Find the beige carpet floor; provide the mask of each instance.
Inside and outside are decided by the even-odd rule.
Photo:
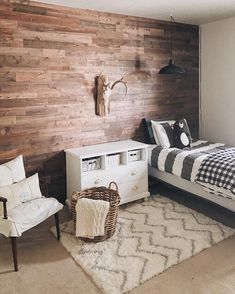
[[[73,260],[70,255],[54,237],[49,230],[53,223],[53,218],[24,234],[19,242],[19,252],[20,271],[16,273],[13,270],[11,251],[8,238],[0,237],[0,294],[37,294],[41,293],[50,294],[58,293],[69,294],[77,293],[82,294],[88,294],[101,293],[90,279]],[[163,273],[146,282],[131,292],[131,294],[140,294],[144,293],[153,294],[226,294],[235,294],[235,238],[234,236],[226,240],[169,269]],[[227,225],[231,222],[234,226],[234,219],[229,212],[207,204],[203,202],[195,205],[200,206],[203,211],[207,210],[212,218],[214,213],[225,220]],[[65,209],[62,216],[62,222],[67,220],[69,216]]]

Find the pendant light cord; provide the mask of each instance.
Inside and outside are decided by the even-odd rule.
[[[174,22],[175,24],[175,21],[172,15],[172,13],[170,18],[171,24],[171,60],[173,60],[173,31],[172,26]]]

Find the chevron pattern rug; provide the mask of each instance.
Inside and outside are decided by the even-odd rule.
[[[150,198],[147,202],[137,203],[131,203],[126,206],[120,208],[119,216],[115,235],[110,239],[104,242],[98,243],[84,243],[74,236],[74,230],[72,221],[62,224],[61,227],[62,234],[61,239],[62,244],[71,254],[76,261],[93,280],[104,293],[111,294],[117,294],[124,293],[131,290],[147,280],[161,273],[170,267],[179,263],[198,253],[204,249],[208,248],[234,234],[234,229],[225,226],[220,223],[175,202],[167,198],[158,195]],[[55,228],[51,229],[55,234]]]

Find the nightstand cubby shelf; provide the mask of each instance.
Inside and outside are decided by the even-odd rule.
[[[70,149],[65,150],[66,156],[66,167],[67,189],[67,204],[70,205],[71,195],[73,191],[80,191],[84,189],[96,186],[108,186],[111,181],[115,181],[118,186],[121,199],[121,204],[142,198],[146,198],[150,195],[148,191],[148,167],[147,163],[148,159],[148,145],[138,142],[130,140],[122,141]]]

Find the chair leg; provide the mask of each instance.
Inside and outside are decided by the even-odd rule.
[[[16,273],[18,270],[18,265],[17,250],[17,237],[10,237],[11,239],[12,250],[14,265],[14,269]]]
[[[55,220],[56,228],[57,236],[57,240],[60,240],[60,231],[59,220],[59,216],[58,211],[55,215]]]

